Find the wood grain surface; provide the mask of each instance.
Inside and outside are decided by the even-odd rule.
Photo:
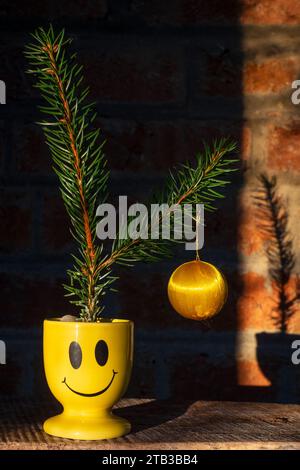
[[[120,402],[116,413],[130,420],[132,424],[132,432],[127,436],[113,440],[99,441],[78,441],[56,438],[49,436],[43,432],[42,427],[43,420],[57,412],[55,405],[28,402],[24,401],[20,402],[3,401],[0,405],[0,449],[123,449],[163,449],[167,450],[188,449],[300,449],[300,406],[296,405],[255,403],[219,402],[187,402],[179,403],[142,399],[128,399]]]

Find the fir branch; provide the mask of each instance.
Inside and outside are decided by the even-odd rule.
[[[70,40],[64,38],[64,30],[56,36],[51,26],[48,31],[40,28],[33,34],[34,42],[27,47],[26,54],[32,67],[30,71],[37,79],[36,85],[48,105],[41,107],[42,112],[48,115],[49,119],[40,123],[43,129],[52,155],[55,171],[59,177],[61,194],[71,221],[71,232],[79,247],[78,254],[73,256],[74,266],[68,271],[70,282],[65,288],[73,303],[80,308],[80,315],[83,321],[95,321],[99,318],[103,308],[101,300],[116,278],[111,275],[111,268],[114,263],[129,265],[138,261],[156,261],[170,254],[170,242],[175,240],[153,239],[135,239],[116,237],[110,254],[103,256],[103,245],[96,245],[96,205],[99,199],[103,202],[106,198],[108,172],[104,155],[102,150],[103,144],[99,144],[99,130],[95,130],[91,127],[95,117],[92,105],[86,103],[88,89],[82,88],[82,69],[76,62],[76,55],[67,56]],[[185,164],[171,174],[164,190],[154,202],[167,203],[169,207],[176,205],[203,203],[207,211],[215,210],[214,201],[223,197],[222,190],[228,182],[226,175],[234,170],[236,160],[229,157],[235,150],[235,144],[225,139],[219,139],[211,148],[204,144],[204,151],[196,157],[196,165]],[[165,214],[147,226],[150,234],[154,224],[161,224]]]
[[[182,165],[176,172],[171,173],[164,189],[159,196],[156,196],[153,202],[158,204],[167,203],[170,208],[180,205],[189,204],[204,204],[205,209],[209,211],[215,211],[214,201],[225,196],[220,192],[216,192],[216,188],[221,190],[230,182],[224,176],[231,172],[236,171],[235,164],[237,160],[229,157],[236,151],[236,144],[227,139],[223,138],[213,143],[212,148],[205,144],[203,153],[198,154],[196,158],[196,166],[194,167],[190,164]],[[148,226],[149,237],[146,239],[139,238],[134,240],[128,238],[124,240],[117,237],[113,245],[111,255],[105,259],[99,267],[100,270],[109,267],[116,262],[120,264],[130,265],[134,262],[139,261],[156,261],[171,254],[170,243],[175,240],[166,240],[161,238],[158,240],[151,240],[150,234],[153,228],[153,221],[145,221]],[[166,213],[155,222],[158,224],[163,224],[163,217],[173,216],[172,208],[170,213]]]
[[[49,120],[40,123],[44,131],[54,162],[54,169],[60,180],[61,192],[66,208],[71,220],[73,236],[80,246],[79,256],[74,256],[74,269],[68,271],[70,279],[70,285],[65,286],[68,295],[75,299],[74,303],[81,308],[81,315],[84,320],[94,321],[101,311],[100,298],[104,293],[106,287],[113,279],[106,272],[105,279],[100,275],[99,266],[101,258],[101,247],[95,246],[96,210],[96,205],[99,195],[103,201],[105,196],[108,173],[102,147],[98,142],[99,131],[90,128],[95,117],[92,106],[84,102],[89,90],[81,88],[82,77],[81,72],[81,67],[75,62],[76,56],[72,55],[70,59],[66,57],[66,51],[71,40],[65,40],[64,31],[56,36],[51,26],[47,32],[40,27],[33,35],[34,43],[27,47],[26,55],[30,63],[34,68],[28,71],[37,77],[37,86],[48,105],[40,109],[49,116]]]

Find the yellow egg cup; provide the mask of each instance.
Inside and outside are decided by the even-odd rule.
[[[46,420],[43,427],[46,433],[58,437],[85,440],[94,440],[116,438],[124,435],[130,432],[131,426],[128,421],[113,414],[111,410],[126,391],[130,378],[133,360],[133,322],[115,319],[99,323],[65,322],[54,319],[44,321],[44,364],[47,381],[50,389],[54,396],[63,406],[63,413]]]

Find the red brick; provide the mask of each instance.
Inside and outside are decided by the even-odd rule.
[[[191,25],[199,23],[222,23],[224,22],[237,23],[239,16],[239,6],[235,0],[229,0],[225,2],[221,0],[213,0],[209,1],[203,0],[180,0],[180,15],[184,23]]]
[[[125,269],[121,271],[120,278],[117,282],[119,290],[119,294],[121,307],[121,311],[130,319],[137,322],[141,326],[145,326],[152,329],[157,327],[175,326],[183,324],[184,320],[173,311],[168,301],[167,292],[168,275],[145,273],[143,276],[139,273],[130,268],[125,271]]]
[[[243,75],[243,91],[247,94],[264,94],[279,93],[286,90],[289,90],[293,81],[298,78],[298,65],[294,59],[284,59],[273,59],[260,63],[250,62],[245,64]]]
[[[44,250],[48,253],[50,252],[55,253],[62,252],[70,250],[70,245],[72,238],[70,232],[70,220],[62,201],[62,199],[58,196],[45,195],[43,199],[42,237]]]
[[[85,21],[91,19],[99,19],[103,18],[107,14],[108,8],[107,4],[107,0],[69,0],[62,2],[56,0],[56,1],[51,2],[52,12],[52,16],[56,18],[64,18],[66,17],[80,19]]]
[[[0,389],[0,395],[17,395],[19,389],[21,384],[22,369],[22,365],[17,363],[16,359],[11,359],[4,365],[0,365],[1,374]]]
[[[270,380],[264,375],[257,361],[249,361],[243,360],[245,361],[238,361],[237,365],[238,375],[238,384],[240,385],[247,386],[251,385],[252,386],[270,386],[271,384]]]
[[[262,216],[260,210],[255,205],[254,196],[255,198],[255,190],[252,194],[247,191],[244,191],[240,198],[238,216],[238,248],[244,255],[248,256],[254,253],[264,251],[265,245],[269,238],[268,234],[261,229]]]
[[[300,24],[300,6],[293,0],[242,0],[238,2],[235,0],[213,0],[209,1],[203,0],[166,0],[163,2],[156,0],[150,2],[143,0],[133,0],[132,5],[132,12],[140,18],[144,22],[151,25],[159,25],[166,24],[176,26],[180,26],[195,25],[203,23],[260,24]]]
[[[131,269],[120,273],[120,278],[118,282],[121,311],[130,319],[137,322],[140,326],[144,326],[148,328],[154,329],[158,327],[163,328],[170,326],[174,327],[187,328],[191,327],[191,322],[178,315],[172,308],[168,301],[167,288],[170,273],[158,274],[160,273],[145,273],[143,276],[139,273]],[[201,323],[194,326],[201,328]]]
[[[234,280],[230,279],[230,287],[236,289],[237,294],[236,298],[238,315],[238,330],[243,330],[252,329],[260,331],[278,332],[279,328],[274,321],[275,317],[280,319],[278,292],[275,284],[263,276],[254,272],[250,272],[239,275],[239,285],[234,285]],[[295,302],[294,310],[294,314],[289,321],[288,332],[293,333],[300,331],[300,320],[297,311],[297,305]],[[285,290],[289,300],[295,298],[297,294],[297,276],[292,276],[290,281]]]
[[[204,82],[204,93],[213,96],[238,96],[242,95],[242,64],[239,62],[229,54],[222,54],[218,55],[209,55],[207,58],[207,70]],[[200,78],[199,83],[199,90],[201,90],[202,82],[202,72],[200,69],[198,73]]]
[[[144,0],[133,0],[132,5],[132,11],[137,15],[145,22],[152,25],[156,25],[167,24],[175,26],[181,26],[194,25],[204,23],[222,23],[226,22],[237,23],[238,19],[239,8],[235,0],[229,0],[225,2],[221,0],[212,0],[208,2],[205,0],[166,0],[162,2],[155,0],[148,2]]]
[[[249,129],[241,123],[229,123],[213,121],[208,126],[206,121],[189,121],[181,120],[173,122],[169,121],[161,122],[154,122],[150,124],[149,140],[148,153],[149,155],[147,159],[155,169],[162,170],[168,170],[173,166],[179,163],[194,162],[197,154],[203,152],[203,141],[211,145],[214,140],[225,136],[237,141],[240,152],[246,159],[249,155],[251,138]]]
[[[221,270],[227,282],[228,286],[228,297],[225,304],[219,314],[214,317],[206,323],[208,329],[214,331],[237,331],[237,308],[239,299],[241,295],[241,289],[242,283],[240,274],[236,272],[230,272],[227,266],[213,261],[213,263],[216,267]],[[212,262],[204,254],[203,259],[205,261]]]
[[[1,66],[1,79],[6,83],[6,102],[11,104],[13,100],[19,100],[30,97],[37,97],[37,91],[33,89],[28,78],[25,73],[25,71],[28,67],[25,61],[24,52],[24,44],[17,44],[17,41],[13,43],[11,41],[3,39],[0,46]]]
[[[291,309],[292,314],[289,319],[287,327],[288,333],[300,333],[300,312],[299,307],[300,285],[300,275],[291,274],[290,278],[288,282],[284,287],[284,291],[288,302],[292,302]],[[272,281],[272,286],[276,295],[277,301],[279,306],[278,289],[279,285]],[[278,312],[278,316],[276,315],[276,318],[280,319],[280,312],[278,308],[274,314]]]
[[[223,248],[234,253],[237,251],[237,217],[238,211],[236,205],[236,201],[232,198],[229,200],[228,196],[226,201],[221,201],[222,209],[219,210],[213,213],[206,214],[206,223],[204,237],[205,235],[204,244],[204,248],[217,249]]]
[[[10,19],[23,18],[41,17],[47,18],[51,13],[51,2],[36,2],[33,0],[31,0],[25,3],[21,0],[16,0],[13,5],[9,0],[2,0],[0,10],[1,18]]]
[[[137,322],[137,324],[144,327],[153,329],[158,328],[179,328],[183,330],[196,329],[200,331],[206,331],[212,329],[215,331],[234,330],[236,326],[236,314],[235,305],[239,294],[232,280],[232,276],[227,276],[230,288],[229,297],[226,304],[220,313],[208,322],[197,322],[186,319],[182,317],[173,310],[168,300],[167,289],[168,282],[173,270],[168,271],[162,274],[156,273],[146,273],[142,276],[139,272],[132,270],[123,271],[117,283],[121,307],[121,310],[127,318]],[[173,267],[178,267],[179,263]]]
[[[242,0],[241,22],[245,24],[261,24],[268,25],[270,24],[285,25],[283,24],[292,25],[300,24],[300,7],[299,3],[292,0]]]
[[[86,83],[90,86],[93,98],[99,101],[125,103],[175,103],[184,101],[184,86],[182,56],[181,51],[172,50],[164,51],[144,44],[138,47],[122,47],[123,51],[112,49],[103,52],[98,48],[94,51],[81,51],[80,60],[85,66]]]
[[[231,175],[232,181],[224,190],[225,198],[217,202],[218,210],[213,213],[206,213],[205,240],[204,250],[206,248],[219,250],[223,248],[226,252],[230,252],[234,256],[241,252],[248,255],[256,252],[262,249],[264,238],[255,225],[257,221],[257,217],[250,199],[249,192],[241,197],[240,188],[241,172],[236,172]]]
[[[105,150],[110,168],[118,170],[127,170],[135,172],[154,171],[167,171],[175,165],[188,161],[193,162],[197,153],[203,149],[203,140],[211,143],[214,139],[226,135],[237,141],[241,158],[247,160],[250,154],[251,146],[251,130],[242,123],[233,123],[213,122],[209,128],[205,121],[155,121],[145,122],[110,120],[100,120],[100,127],[106,140]]]
[[[252,329],[268,331],[276,331],[276,328],[272,319],[274,311],[276,307],[276,300],[273,289],[271,287],[267,288],[267,280],[261,275],[254,272],[249,272],[241,276],[241,283],[240,296],[237,303],[238,319],[238,329],[243,330]]]
[[[184,142],[186,146],[186,151],[188,159],[193,158],[197,153],[203,149],[203,140],[210,144],[216,139],[227,137],[236,142],[238,151],[238,158],[246,160],[250,157],[252,139],[251,130],[248,125],[241,122],[212,122],[209,127],[204,123],[194,121],[190,122],[186,122],[182,124]]]
[[[13,274],[2,272],[0,275],[0,283],[1,291],[3,296],[2,309],[5,313],[1,320],[2,327],[26,328],[31,326],[42,327],[42,323],[45,318],[57,317],[66,314],[74,314],[76,308],[69,303],[64,296],[64,291],[62,284],[66,281],[67,277],[64,279],[58,279],[52,275],[43,275],[39,272],[30,276],[27,275]]]
[[[228,285],[228,298],[220,313],[207,322],[203,323],[203,328],[214,331],[243,331],[249,329],[255,329],[259,330],[264,329],[267,331],[277,331],[272,319],[276,305],[275,294],[274,290],[266,287],[267,281],[264,277],[255,273],[242,274],[239,272],[231,272],[228,268],[228,264],[223,265],[220,263],[214,262],[213,264],[221,270],[227,281]],[[212,262],[204,253],[202,257],[204,261]],[[192,325],[196,322],[188,322]]]
[[[32,209],[29,195],[24,192],[14,191],[14,192],[3,190],[2,189],[0,197],[1,204],[0,205],[1,228],[0,235],[0,251],[6,254],[14,252],[15,253],[23,251],[31,247],[31,242]]]
[[[168,168],[182,156],[182,132],[180,127],[173,123],[162,123],[126,121],[103,121],[101,127],[107,140],[105,147],[105,151],[111,168],[118,170],[128,170],[133,172],[150,170],[154,171]]]
[[[102,18],[107,13],[107,4],[106,0],[97,0],[96,2],[92,0],[67,0],[63,2],[56,1],[46,2],[37,2],[33,0],[25,2],[20,0],[16,0],[13,4],[7,0],[1,1],[0,14],[2,19],[5,18],[6,20],[13,19],[13,20],[20,19],[28,19],[32,20],[32,18],[57,19],[62,17],[83,18]]]
[[[268,155],[267,164],[269,169],[272,170],[281,171],[300,172],[300,160],[299,156],[300,136],[300,123],[296,122],[292,122],[285,126],[273,125],[269,125],[268,132]]]
[[[184,137],[184,124],[179,122],[165,122],[161,123],[152,123],[149,135],[147,152],[148,156],[147,160],[152,163],[151,164],[154,170],[168,170],[178,163],[182,163],[190,158]]]
[[[166,0],[162,2],[158,0],[153,0],[150,2],[146,0],[131,0],[131,11],[135,16],[140,18],[144,23],[152,25],[171,24],[173,25],[178,23],[180,21],[180,17],[179,2],[176,0]]]
[[[36,125],[32,124],[16,123],[15,128],[13,142],[13,147],[12,151],[17,171],[22,173],[47,175],[49,174],[53,174],[51,157],[49,149],[45,142],[45,139],[42,130]]]
[[[170,360],[171,364],[171,389],[172,397],[183,399],[198,399],[219,400],[234,399],[236,396],[236,368],[232,358],[225,357],[216,364],[205,354],[197,353],[192,354],[178,354]]]
[[[298,76],[299,65],[297,60],[293,58],[277,58],[269,59],[259,62],[251,61],[247,61],[243,64],[233,56],[229,54],[222,54],[218,55],[209,55],[207,59],[207,71],[204,83],[204,92],[212,96],[228,96],[232,97],[239,96],[243,94],[276,94],[290,90],[291,84]],[[199,67],[199,89],[201,91],[202,83],[202,74]]]
[[[147,150],[147,142],[150,138],[149,134],[151,131],[145,123],[128,120],[102,120],[102,118],[97,126],[102,130],[102,135],[106,140],[105,146],[104,150],[108,160],[109,168],[113,170],[127,170],[135,172],[136,171],[150,169],[152,165],[151,156],[150,159]]]

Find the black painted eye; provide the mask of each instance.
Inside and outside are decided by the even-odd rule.
[[[80,367],[82,360],[82,351],[80,346],[78,342],[72,341],[69,347],[69,356],[71,364],[74,369],[78,369]]]
[[[104,366],[106,363],[108,359],[109,352],[108,347],[105,341],[104,340],[100,340],[97,344],[95,350],[95,356],[97,361],[100,366]]]

